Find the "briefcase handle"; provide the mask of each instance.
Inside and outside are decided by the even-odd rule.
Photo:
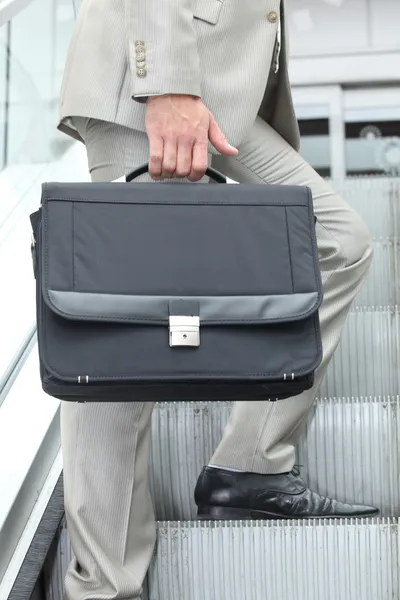
[[[126,176],[126,182],[130,182],[140,176],[148,172],[149,168],[149,164],[145,163],[130,173]],[[210,167],[206,171],[206,175],[217,183],[221,183],[226,184],[227,180],[225,176],[218,171]]]

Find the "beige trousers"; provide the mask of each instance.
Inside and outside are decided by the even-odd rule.
[[[75,556],[66,575],[66,599],[71,600],[132,600],[140,595],[142,584],[152,556],[156,533],[154,517],[148,484],[148,466],[152,404],[108,403],[79,404],[64,402],[61,409],[61,428],[64,463],[65,504],[67,523]],[[276,473],[290,471],[295,463],[295,448],[299,427],[312,405],[328,363],[338,343],[348,310],[366,275],[372,256],[370,235],[363,221],[274,130],[261,120],[257,120],[235,158],[212,157],[213,166],[235,180],[242,182],[308,185],[312,190],[317,223],[317,236],[324,288],[324,300],[320,313],[324,353],[322,363],[318,369],[314,388],[296,397],[277,402],[236,402],[222,440],[209,462],[214,465],[261,473]],[[145,134],[108,123],[80,120],[77,125],[86,144],[90,171],[94,182],[117,179],[148,159],[148,142]]]

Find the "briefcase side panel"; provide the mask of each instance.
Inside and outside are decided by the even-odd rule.
[[[73,234],[74,228],[74,203],[69,201],[53,201],[50,206],[46,204],[43,207],[43,218],[42,222],[43,232],[43,239],[41,257],[41,261],[43,277],[44,290],[47,290],[49,286],[60,291],[66,291],[75,289],[74,259],[74,238]]]

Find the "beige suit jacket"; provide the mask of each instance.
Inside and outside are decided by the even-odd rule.
[[[238,147],[258,114],[267,121],[294,147],[298,149],[299,139],[298,128],[293,108],[287,69],[287,38],[283,6],[279,0],[83,0],[68,54],[61,92],[59,129],[79,139],[70,118],[76,116],[94,118],[145,131],[145,98],[150,95],[173,93],[200,96],[211,111],[230,143]],[[281,38],[280,66],[277,74],[270,67],[277,57],[277,40]]]

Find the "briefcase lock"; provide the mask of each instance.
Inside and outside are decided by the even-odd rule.
[[[169,316],[169,343],[170,347],[196,347],[200,346],[200,317],[175,316]]]

